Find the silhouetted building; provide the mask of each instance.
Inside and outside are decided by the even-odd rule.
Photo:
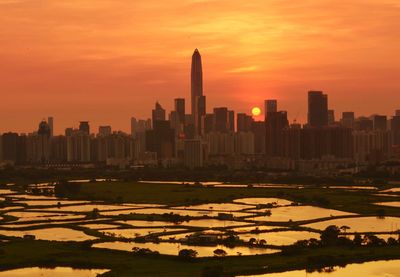
[[[194,168],[198,168],[203,166],[203,156],[202,143],[200,139],[192,139],[188,140],[184,140],[184,166],[192,169]]]
[[[391,120],[391,125],[392,141],[393,145],[395,145],[399,146],[400,144],[400,115],[395,115],[397,116],[393,116]]]
[[[229,128],[230,130],[229,117],[229,113],[227,108],[225,107],[217,107],[219,108],[214,108],[214,117],[213,115],[214,122],[213,131],[220,132],[228,132]]]
[[[87,121],[81,121],[79,127],[79,131],[80,131],[88,135],[90,135],[90,129],[89,122]]]
[[[248,115],[244,113],[238,113],[237,116],[237,132],[247,132],[251,131],[251,125],[254,120],[253,119],[251,115]]]
[[[334,125],[335,123],[335,117],[334,110],[328,110],[328,125]]]
[[[48,122],[47,120],[50,130],[50,136],[53,136],[54,134],[54,118],[52,117],[48,117]]]
[[[325,93],[324,95],[322,91],[309,91],[308,94],[308,126],[311,127],[318,127],[327,126],[328,124],[328,98],[326,94]]]
[[[103,136],[107,136],[111,135],[112,131],[112,130],[111,126],[99,126],[98,135]]]
[[[365,117],[360,117],[356,119],[354,123],[354,129],[360,131],[368,131],[373,130],[373,120],[370,119]]]
[[[159,103],[160,102],[156,102],[155,107],[156,108],[152,110],[152,117],[153,127],[154,129],[155,122],[158,121],[165,121],[166,117],[166,113],[165,111]]]
[[[373,125],[373,129],[375,130],[386,131],[387,129],[387,116],[381,115],[374,115],[373,117],[372,115]]]
[[[191,112],[194,120],[195,130],[195,134],[201,134],[201,121],[203,117],[206,113],[206,100],[203,94],[203,84],[202,65],[201,56],[197,48],[192,55],[191,74]]]
[[[268,112],[265,123],[266,125],[266,155],[272,157],[276,157],[283,156],[283,137],[282,133],[283,129],[288,127],[287,111],[280,111],[278,112]]]
[[[354,128],[355,117],[354,112],[343,112],[341,122],[342,126],[349,128]]]
[[[146,131],[146,151],[151,152],[156,152],[158,160],[164,160],[173,158],[175,153],[175,135],[174,130],[170,126],[170,122],[166,121],[157,120],[153,122],[154,128]]]
[[[251,131],[253,132],[254,136],[254,150],[255,154],[265,154],[266,152],[265,141],[266,143],[266,130],[265,121],[254,121],[252,122]]]
[[[265,104],[264,111],[265,117],[267,114],[267,113],[271,112],[275,112],[279,111],[277,109],[277,100],[273,99],[269,100],[265,100],[264,103]]]

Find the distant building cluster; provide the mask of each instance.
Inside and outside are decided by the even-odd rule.
[[[152,111],[152,119],[141,119],[131,118],[131,134],[112,130],[111,126],[100,126],[96,134],[91,131],[89,121],[81,121],[78,128],[67,128],[64,135],[55,136],[53,132],[54,121],[52,117],[39,123],[37,131],[29,134],[5,133],[0,136],[0,159],[2,164],[23,165],[37,165],[55,167],[107,165],[125,168],[131,166],[155,166],[196,168],[212,166],[225,166],[236,169],[255,168],[267,168],[281,170],[292,170],[309,171],[333,169],[356,169],[363,166],[400,158],[400,109],[390,118],[384,115],[374,115],[367,117],[356,117],[354,112],[343,112],[340,120],[336,120],[334,110],[328,109],[328,96],[321,91],[308,91],[308,121],[303,125],[297,123],[289,124],[287,112],[279,110],[277,99],[265,100],[264,113],[266,119],[256,122],[252,116],[244,113],[236,113],[226,107],[215,107],[211,113],[207,113],[205,96],[203,92],[202,63],[199,51],[195,49],[192,57],[190,114],[186,110],[185,98],[174,99],[174,109],[168,114],[158,101]]]

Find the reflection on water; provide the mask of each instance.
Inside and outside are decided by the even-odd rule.
[[[235,199],[234,202],[247,204],[248,205],[258,205],[275,204],[278,206],[285,206],[290,205],[294,202],[285,199],[275,198],[242,198],[240,199]]]
[[[44,212],[24,212],[20,211],[22,212],[8,212],[7,215],[13,216],[18,218],[18,222],[30,221],[49,220],[56,220],[75,219],[82,219],[85,217],[81,215],[60,214],[56,213]]]
[[[304,270],[291,271],[280,273],[274,273],[258,275],[252,275],[255,277],[302,277],[300,276],[309,277],[326,277],[352,277],[356,276],[371,277],[394,277],[399,276],[400,260],[394,260],[392,261],[388,261],[368,262],[361,264],[350,264],[343,268],[335,267],[333,272],[318,272],[308,273]]]
[[[400,229],[400,218],[394,217],[376,218],[378,217],[361,217],[357,218],[350,218],[330,220],[319,222],[314,223],[305,225],[306,227],[310,227],[316,229],[323,230],[330,225],[343,226],[345,225],[351,228],[347,232],[390,232],[395,231]]]
[[[132,220],[128,220],[124,221],[116,221],[116,223],[127,224],[136,227],[157,227],[170,226],[177,225],[176,223],[163,221],[150,221]]]
[[[381,191],[382,192],[386,193],[387,192],[400,192],[400,188],[393,188],[389,189]]]
[[[181,229],[153,228],[140,228],[138,229],[108,229],[102,230],[102,233],[106,235],[111,236],[127,238],[133,238],[141,236],[144,236],[157,233],[161,233],[175,231],[186,231],[186,229]]]
[[[375,203],[375,205],[378,205],[392,207],[400,207],[400,202],[398,201],[393,201],[391,202],[385,202]]]
[[[89,236],[84,233],[80,231],[75,230],[66,228],[48,228],[44,229],[41,229],[25,231],[18,231],[0,230],[0,234],[7,236],[11,236],[22,237],[25,235],[34,235],[37,239],[41,240],[68,241],[82,241],[96,239],[96,237]]]
[[[91,270],[86,269],[82,270],[83,269],[74,269],[66,267],[46,268],[33,267],[31,268],[26,268],[11,270],[0,272],[0,277],[19,277],[23,276],[36,277],[68,277],[72,276],[77,277],[93,277],[106,272],[109,270],[99,269],[89,269]]]
[[[249,205],[230,203],[210,203],[208,204],[195,205],[189,206],[176,207],[174,208],[181,209],[198,209],[209,210],[228,211],[239,211],[245,209],[253,207]]]
[[[282,246],[291,245],[300,240],[308,240],[312,238],[317,239],[321,238],[319,233],[315,233],[303,231],[282,231],[280,232],[271,232],[254,234],[248,233],[250,234],[238,234],[239,238],[245,241],[249,241],[249,239],[254,238],[257,240],[265,240],[268,245],[273,245]]]
[[[181,223],[185,226],[200,227],[205,227],[212,228],[223,227],[236,226],[245,225],[249,223],[237,221],[224,220],[208,219],[201,219],[199,220],[192,220],[185,222]]]
[[[45,210],[53,211],[57,211],[76,212],[86,212],[93,211],[93,209],[98,209],[99,211],[110,210],[118,210],[129,209],[129,207],[121,205],[113,205],[93,204],[89,204],[87,205],[70,206],[66,206],[56,207],[47,209]]]
[[[273,221],[280,222],[292,220],[293,221],[298,221],[314,219],[322,218],[326,217],[348,215],[355,215],[352,213],[344,212],[336,210],[317,207],[311,206],[291,206],[287,207],[280,207],[271,209],[272,214],[269,216],[262,216],[253,218],[254,220],[259,221]]]
[[[93,247],[111,249],[118,250],[131,251],[133,247],[147,248],[153,251],[157,251],[161,254],[170,255],[178,255],[179,251],[183,249],[192,249],[198,251],[198,257],[209,257],[214,255],[213,252],[216,249],[222,249],[226,251],[228,255],[250,255],[269,254],[279,252],[279,250],[263,248],[255,248],[241,247],[229,248],[221,245],[215,246],[202,246],[182,245],[178,243],[171,243],[167,242],[157,243],[144,243],[112,242],[107,242],[103,243],[98,243],[93,245]]]

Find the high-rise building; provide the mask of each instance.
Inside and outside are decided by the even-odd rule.
[[[142,119],[136,119],[135,117],[131,117],[131,133],[132,137],[136,137],[137,133],[145,133],[145,131],[151,129],[152,123],[151,124],[151,119],[144,120]]]
[[[184,124],[185,122],[185,99],[183,98],[178,98],[174,99],[174,110],[176,111],[178,118],[180,124]]]
[[[324,95],[322,91],[309,91],[308,94],[308,126],[311,127],[318,127],[327,126],[328,124],[328,98],[326,94],[325,93]]]
[[[335,115],[334,110],[328,110],[328,125],[334,125],[335,123]]]
[[[50,128],[50,136],[52,137],[54,134],[54,118],[52,117],[48,117],[48,121],[47,121]]]
[[[184,163],[185,167],[192,168],[190,169],[202,167],[203,165],[203,161],[202,144],[200,139],[187,139],[189,140],[184,140]]]
[[[400,109],[398,110],[395,111],[395,116],[400,116]]]
[[[103,136],[107,136],[111,135],[112,131],[112,130],[111,126],[99,126],[98,135]]]
[[[355,117],[354,112],[343,112],[341,122],[342,126],[349,128],[354,128]]]
[[[273,112],[277,112],[277,100],[273,99],[269,99],[271,100],[265,100],[264,103],[265,104],[264,111],[266,117],[268,113]]]
[[[191,112],[194,120],[195,130],[196,135],[200,135],[202,131],[201,128],[203,119],[206,113],[206,100],[204,95],[203,97],[203,84],[202,69],[202,65],[201,56],[197,48],[192,55],[191,74]]]
[[[88,135],[90,135],[90,129],[89,122],[87,121],[80,121],[79,130],[79,131],[83,132]]]
[[[156,102],[155,107],[156,108],[152,110],[152,117],[153,127],[154,129],[155,122],[158,121],[165,121],[166,117],[166,113],[165,111],[159,103],[160,102]]]
[[[253,119],[251,115],[248,115],[244,113],[238,113],[237,116],[237,132],[247,132],[251,131],[251,125],[254,120]]]
[[[393,116],[391,120],[391,127],[392,139],[393,145],[395,145],[400,146],[400,114],[399,116],[395,115],[397,116]]]
[[[229,113],[227,108],[225,107],[216,107],[218,108],[214,108],[214,124],[213,130],[219,132],[227,132],[229,129]]]
[[[265,123],[266,129],[266,140],[265,144],[267,156],[276,157],[283,156],[283,135],[282,131],[288,127],[287,111],[280,111],[278,112],[268,112]]]
[[[381,115],[374,115],[373,117],[372,115],[373,125],[373,129],[376,130],[386,131],[387,129],[387,116]]]

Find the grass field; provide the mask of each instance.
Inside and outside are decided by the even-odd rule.
[[[114,202],[119,201],[137,203],[148,203],[172,205],[179,205],[200,203],[223,202],[229,202],[235,199],[245,197],[277,197],[312,205],[325,207],[350,212],[368,215],[375,215],[378,210],[385,209],[385,214],[400,215],[400,209],[393,207],[385,207],[373,205],[373,203],[387,201],[395,201],[400,199],[400,197],[387,197],[374,195],[375,192],[364,190],[360,190],[352,191],[340,189],[330,189],[312,186],[306,186],[302,189],[294,188],[248,188],[244,187],[232,188],[191,186],[167,184],[142,183],[130,182],[97,182],[95,183],[82,183],[79,193],[68,196],[74,199],[101,200]]]
[[[128,252],[108,250],[86,248],[83,243],[69,243],[42,241],[35,241],[18,240],[0,244],[0,266],[1,270],[16,268],[35,266],[51,267],[58,266],[68,266],[76,268],[106,268],[112,270],[104,276],[202,276],[205,267],[218,267],[223,268],[225,276],[232,276],[236,274],[245,274],[271,272],[278,272],[297,269],[303,269],[310,265],[310,260],[316,257],[328,257],[332,265],[355,262],[362,262],[375,260],[400,258],[399,246],[387,247],[335,248],[336,247],[307,250],[298,255],[290,255],[276,254],[245,257],[205,258],[199,258],[194,261],[183,261],[176,257],[163,256],[141,257]]]

